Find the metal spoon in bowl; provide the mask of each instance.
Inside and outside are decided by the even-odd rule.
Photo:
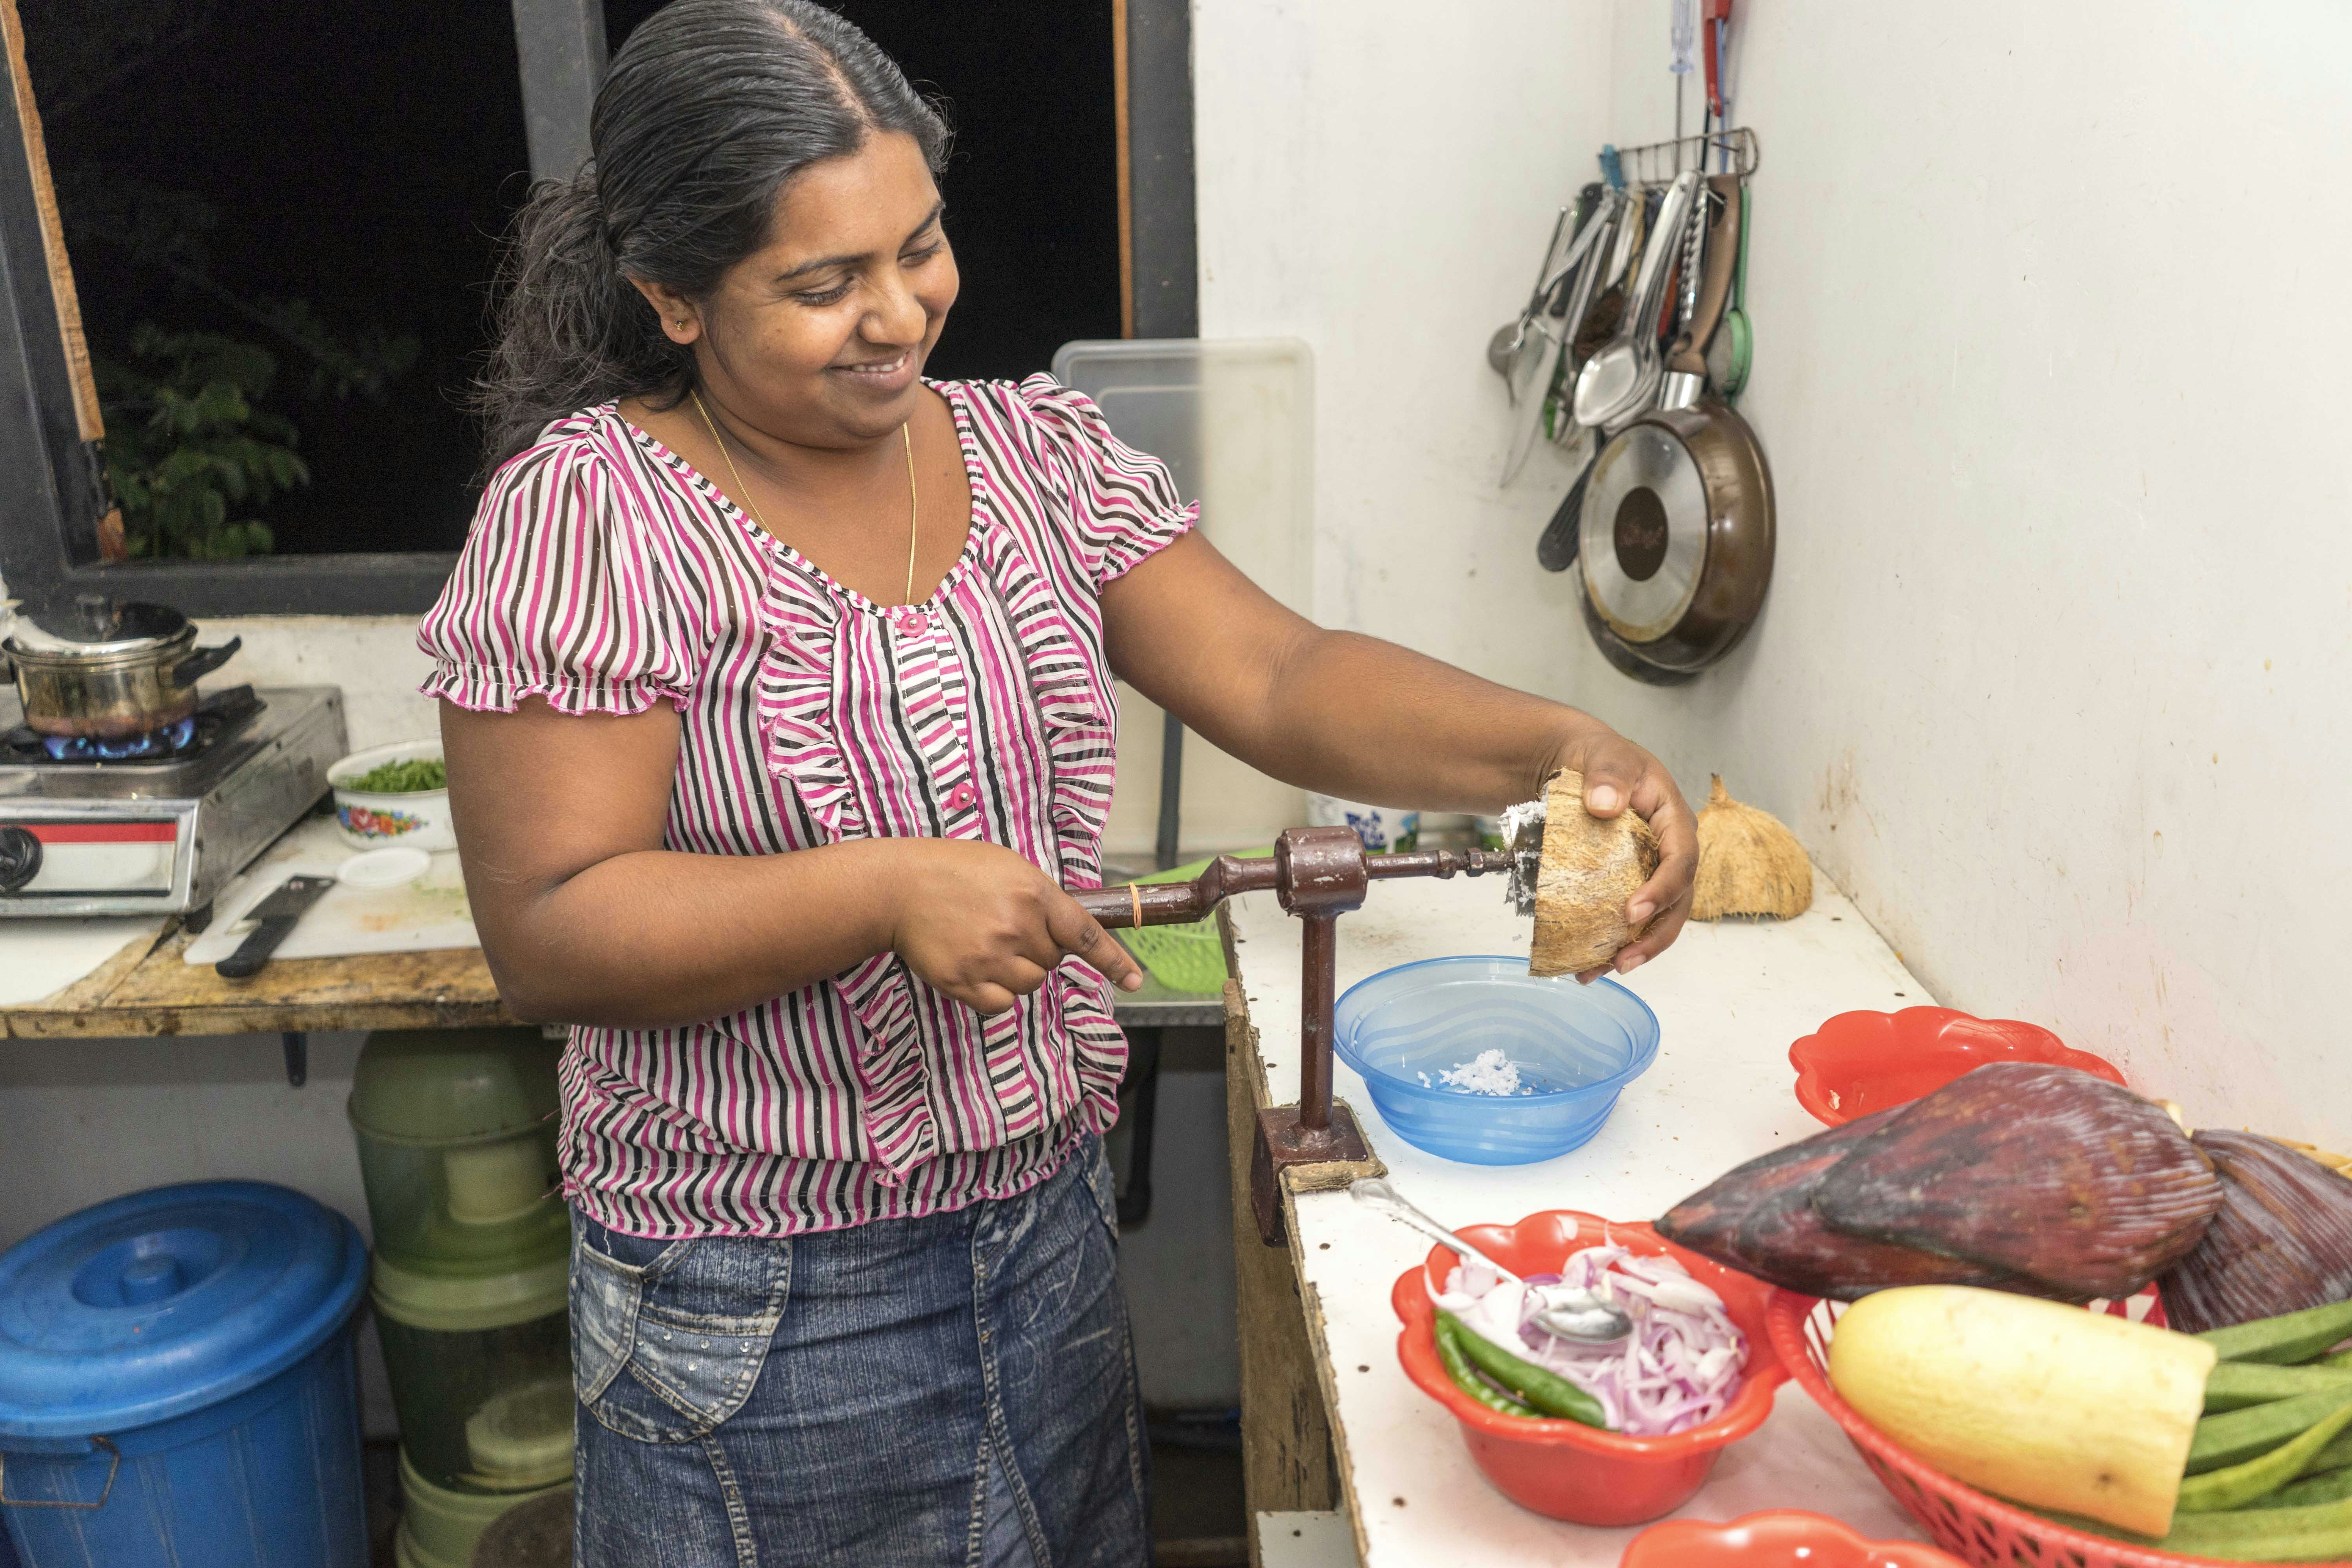
[[[1605,1343],[1624,1338],[1633,1331],[1631,1319],[1591,1291],[1561,1285],[1526,1286],[1542,1304],[1535,1320],[1554,1335],[1583,1342]],[[1403,1199],[1386,1180],[1365,1178],[1354,1181],[1349,1188],[1351,1197],[1446,1245],[1466,1260],[1481,1263],[1507,1280],[1526,1284],[1520,1278]]]

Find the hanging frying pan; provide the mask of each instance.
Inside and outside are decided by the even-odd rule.
[[[1738,245],[1738,181],[1730,175],[1710,181],[1722,205],[1711,246],[1713,262],[1702,289],[1698,317],[1675,344],[1664,390],[1667,401],[1689,404],[1646,412],[1612,438],[1593,465],[1580,504],[1578,554],[1587,626],[1612,665],[1638,678],[1664,685],[1685,680],[1731,650],[1759,613],[1770,575],[1775,540],[1770,473],[1762,448],[1745,421],[1721,403],[1700,395],[1705,371],[1702,349],[1722,308]]]

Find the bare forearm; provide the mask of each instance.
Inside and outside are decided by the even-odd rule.
[[[1298,637],[1274,670],[1264,711],[1274,720],[1252,733],[1208,738],[1269,773],[1303,787],[1370,804],[1432,810],[1491,813],[1538,795],[1543,779],[1578,742],[1606,727],[1574,709],[1496,684],[1396,645],[1351,633],[1310,629]]]
[[[478,907],[500,910],[484,922],[485,949],[505,1000],[520,1015],[536,1021],[656,1028],[723,1016],[842,972],[893,944],[888,841],[863,840],[779,855],[731,857],[646,850],[618,854],[542,889],[518,887],[498,863],[467,857]]]

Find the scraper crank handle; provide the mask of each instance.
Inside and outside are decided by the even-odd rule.
[[[1207,917],[1226,898],[1244,892],[1272,890],[1287,893],[1286,857],[1217,857],[1202,875],[1188,882],[1140,884],[1076,892],[1073,897],[1106,929],[1191,922]],[[1364,877],[1371,880],[1425,876],[1444,878],[1509,873],[1512,858],[1507,851],[1432,850],[1362,857]]]

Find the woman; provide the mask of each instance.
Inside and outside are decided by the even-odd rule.
[[[1139,984],[1136,964],[1062,889],[1095,886],[1113,771],[1115,674],[1266,773],[1357,799],[1483,812],[1533,795],[1554,768],[1581,768],[1592,811],[1647,816],[1665,853],[1629,912],[1652,923],[1618,968],[1654,956],[1680,929],[1695,853],[1691,815],[1657,763],[1590,718],[1369,638],[1320,631],[1273,604],[1198,537],[1161,465],[1120,445],[1087,400],[1050,384],[926,384],[919,374],[957,296],[957,263],[940,229],[943,123],[862,34],[809,0],[679,0],[630,36],[594,106],[593,161],[576,180],[541,186],[518,222],[485,397],[496,466],[462,562],[425,625],[474,912],[502,994],[518,1016],[574,1025],[563,1065],[565,1190],[577,1213],[572,1283],[582,1563],[1145,1563],[1146,1465],[1127,1329],[1114,1279],[1114,1201],[1100,1145],[1126,1057],[1108,988]]]

